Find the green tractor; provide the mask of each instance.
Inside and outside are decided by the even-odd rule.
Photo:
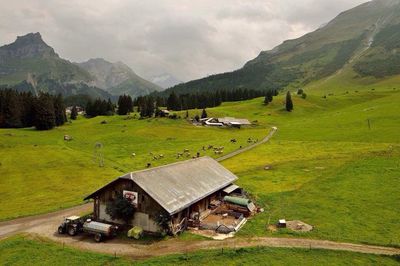
[[[82,221],[81,217],[77,216],[71,216],[66,218],[65,218],[61,225],[58,228],[58,233],[60,234],[64,234],[68,233],[69,234],[67,235],[74,236],[77,234],[82,231],[83,222]]]

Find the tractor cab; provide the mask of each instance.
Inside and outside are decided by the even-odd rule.
[[[69,216],[71,217],[66,217],[59,227],[58,228],[58,232],[59,234],[63,234],[67,233],[72,236],[76,235],[76,234],[82,230],[82,224],[81,217],[77,216]]]

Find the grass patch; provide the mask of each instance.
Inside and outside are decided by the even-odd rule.
[[[192,253],[172,255],[137,261],[135,260],[96,253],[83,251],[63,246],[42,238],[21,235],[0,241],[0,259],[3,265],[114,265],[263,265],[267,263],[271,265],[382,265],[398,265],[400,259],[395,257],[371,255],[357,253],[321,250],[291,249],[261,247],[202,251]]]
[[[125,172],[143,169],[149,161],[154,166],[162,165],[177,161],[176,154],[187,147],[194,156],[198,150],[203,155],[216,156],[210,151],[201,149],[209,145],[224,146],[226,153],[247,145],[248,137],[261,140],[268,133],[271,126],[278,126],[279,130],[271,141],[252,150],[223,162],[225,166],[239,176],[239,184],[252,194],[267,211],[248,222],[239,234],[243,236],[272,235],[266,231],[266,224],[281,218],[302,220],[315,226],[315,230],[307,234],[289,234],[297,236],[386,245],[400,245],[400,240],[396,233],[400,231],[396,207],[400,204],[398,193],[398,182],[400,131],[400,92],[377,87],[375,91],[361,91],[357,93],[333,95],[323,99],[317,89],[306,90],[307,99],[293,95],[294,111],[290,113],[283,110],[284,95],[276,96],[271,104],[264,106],[262,98],[242,102],[226,103],[219,107],[206,110],[210,116],[233,116],[259,122],[258,126],[240,129],[228,129],[196,127],[183,120],[160,119],[140,120],[126,120],[121,116],[81,119],[51,131],[41,132],[30,129],[0,129],[0,176],[6,178],[0,178],[0,219],[5,219],[45,212],[78,204],[85,195]],[[93,158],[95,142],[102,142],[105,166],[100,168]],[[150,152],[164,155],[163,159],[153,161]],[[68,142],[63,141],[63,134],[71,135],[75,140]],[[262,168],[266,165],[272,165],[272,170],[266,171]],[[189,115],[194,116],[200,110],[191,110]],[[229,143],[232,138],[238,139],[238,144]],[[277,234],[288,236],[288,231]],[[369,118],[371,127],[366,123]],[[100,124],[107,119],[107,124]],[[130,156],[134,152],[136,157]]]

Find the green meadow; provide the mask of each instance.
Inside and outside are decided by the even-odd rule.
[[[84,196],[123,173],[145,168],[147,163],[157,166],[188,158],[177,158],[175,154],[189,148],[192,156],[199,152],[203,155],[215,156],[211,150],[202,151],[204,145],[225,146],[225,153],[248,145],[247,138],[261,139],[268,134],[272,125],[280,128],[271,141],[243,154],[225,161],[222,164],[239,176],[239,182],[266,211],[251,219],[239,233],[239,237],[274,235],[317,238],[334,240],[396,246],[400,245],[398,214],[400,196],[398,192],[400,161],[400,91],[392,89],[393,84],[375,86],[373,90],[369,87],[363,90],[341,90],[336,94],[324,94],[337,84],[332,81],[323,86],[306,88],[307,99],[293,94],[294,111],[290,113],[283,110],[284,93],[274,98],[270,105],[264,106],[261,98],[235,103],[225,103],[221,106],[207,110],[209,116],[232,116],[257,121],[257,126],[239,129],[229,129],[198,127],[191,125],[184,119],[150,119],[146,120],[130,119],[124,116],[100,117],[90,119],[80,118],[76,121],[51,131],[39,132],[32,129],[0,129],[0,203],[0,219],[4,220],[16,217],[36,214],[80,204]],[[287,231],[269,232],[266,228],[280,218],[301,220],[314,226],[314,230],[306,235]],[[104,167],[99,167],[95,147],[98,142],[103,145]],[[151,153],[165,156],[159,160],[153,160]],[[63,140],[65,134],[72,136],[73,140],[68,142]],[[199,110],[191,110],[189,115],[194,116]],[[234,138],[238,140],[237,145],[229,142]],[[272,166],[270,170],[263,170],[266,165]]]
[[[20,236],[14,237],[0,241],[0,259],[4,265],[22,265],[26,264],[31,265],[398,265],[399,261],[398,257],[370,255],[357,253],[321,250],[269,248],[260,247],[250,248],[231,249],[207,251],[199,251],[192,253],[172,255],[143,260],[134,260],[129,258],[119,257],[91,252],[83,251],[61,245],[44,239]]]

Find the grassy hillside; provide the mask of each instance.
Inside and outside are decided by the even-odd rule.
[[[190,91],[245,88],[254,89],[275,89],[304,86],[332,75],[344,68],[347,64],[351,64],[351,68],[356,74],[350,79],[362,77],[374,77],[379,78],[392,76],[400,74],[399,39],[398,31],[400,20],[398,15],[400,10],[400,2],[396,0],[389,1],[385,0],[375,0],[361,5],[340,14],[326,25],[312,32],[294,40],[288,40],[271,50],[262,52],[254,59],[249,61],[241,68],[236,71],[214,75],[178,85],[168,90],[182,93]]]
[[[380,256],[346,252],[315,250],[268,248],[244,248],[233,250],[225,250],[222,255],[220,250],[216,251],[201,251],[184,255],[173,255],[162,257],[138,261],[127,258],[115,258],[112,256],[82,251],[62,246],[58,244],[42,239],[34,239],[27,237],[20,236],[0,241],[0,260],[7,265],[21,265],[25,264],[34,265],[245,265],[263,265],[267,263],[270,265],[378,265],[398,265],[398,258],[386,256]]]
[[[188,148],[194,156],[198,150],[203,155],[215,156],[211,151],[203,152],[201,147],[210,145],[225,146],[226,152],[238,149],[240,145],[246,146],[248,137],[261,139],[268,132],[263,126],[246,130],[226,130],[195,127],[182,120],[159,119],[145,120],[123,120],[127,117],[98,117],[90,120],[82,118],[72,123],[48,132],[40,132],[33,129],[8,130],[0,129],[0,175],[7,177],[0,180],[1,197],[0,219],[33,214],[39,212],[44,212],[81,203],[84,196],[88,194],[103,184],[126,172],[143,169],[149,161],[154,166],[165,164],[176,161],[176,154]],[[102,152],[105,159],[105,167],[100,167],[93,160],[95,145],[98,141],[104,145]],[[164,159],[153,161],[150,152],[164,155]],[[65,142],[62,137],[66,134],[72,136],[74,140],[70,142]],[[236,138],[239,143],[235,145],[230,143],[230,138]],[[107,120],[108,124],[101,124],[102,120]],[[28,197],[32,203],[25,204]],[[132,157],[131,153],[137,153],[136,157]],[[33,192],[32,187],[36,188]],[[10,198],[14,200],[5,200]]]
[[[203,152],[201,147],[210,145],[225,146],[226,153],[246,145],[248,138],[259,139],[266,135],[271,126],[278,126],[279,130],[271,142],[224,162],[225,166],[239,176],[239,182],[267,211],[248,222],[239,235],[245,236],[262,235],[287,235],[387,245],[400,245],[398,215],[397,207],[400,203],[398,188],[398,170],[400,163],[399,110],[400,92],[392,89],[393,83],[383,81],[372,88],[357,92],[353,89],[346,93],[333,78],[319,86],[306,88],[307,99],[293,94],[294,110],[291,114],[283,109],[284,95],[277,96],[270,105],[264,106],[261,98],[243,102],[225,103],[219,107],[206,110],[210,116],[233,116],[258,121],[258,126],[240,130],[198,127],[192,126],[184,120],[156,119],[145,120],[129,119],[125,117],[99,117],[89,120],[83,118],[49,132],[40,132],[30,129],[0,129],[0,175],[7,178],[0,179],[0,219],[8,219],[62,208],[80,203],[83,197],[108,181],[125,172],[143,169],[148,162],[155,166],[177,161],[176,153],[188,147],[193,155],[198,151],[203,155],[216,156],[209,151]],[[273,223],[279,218],[299,219],[314,225],[316,230],[306,235],[285,232],[271,233],[266,230],[268,222]],[[93,160],[95,142],[102,142],[105,166],[101,168]],[[153,161],[150,152],[164,155],[164,159]],[[63,140],[64,133],[70,135],[75,139],[69,143]],[[272,165],[272,170],[265,172],[264,165]],[[229,143],[232,138],[238,139],[237,145]],[[325,92],[330,90],[341,92],[333,95]],[[200,111],[192,110],[189,115],[193,116]],[[100,124],[105,119],[108,124]]]

